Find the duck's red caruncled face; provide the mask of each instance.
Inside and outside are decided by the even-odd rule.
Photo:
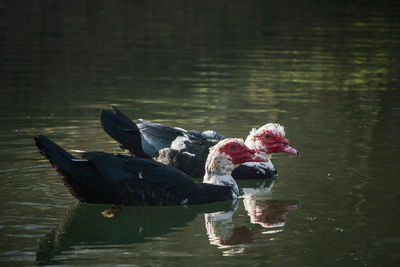
[[[230,157],[233,164],[240,164],[246,162],[264,162],[267,161],[263,158],[255,155],[256,151],[247,147],[247,146],[238,142],[232,141],[226,144],[220,148],[219,152],[224,153]]]
[[[269,154],[273,153],[277,153],[281,152],[295,155],[299,155],[300,153],[295,149],[289,146],[289,142],[285,137],[283,134],[269,130],[266,130],[262,132],[262,133],[255,136],[253,141],[262,143],[260,144],[262,145],[257,147],[258,152],[265,152]]]

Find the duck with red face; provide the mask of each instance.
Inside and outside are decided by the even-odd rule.
[[[79,159],[74,157],[45,136],[39,135],[34,139],[42,155],[46,157],[57,171],[59,176],[72,195],[82,202],[125,205],[177,205],[196,204],[235,199],[239,197],[239,189],[231,174],[232,170],[242,163],[247,162],[265,162],[264,158],[254,155],[255,151],[246,147],[242,139],[224,139],[211,148],[207,160],[206,169],[203,183],[197,183],[187,175],[177,169],[152,160],[128,156],[116,155],[100,152],[84,152]]]
[[[267,162],[263,157],[255,155],[256,151],[247,147],[244,143],[242,139],[237,139],[229,138],[221,141],[215,146],[211,148],[206,161],[205,168],[205,173],[203,181],[205,183],[209,183],[221,185],[226,185],[236,187],[238,186],[230,173],[240,164],[247,162]]]
[[[257,155],[265,158],[266,162],[258,163],[246,162],[232,172],[232,176],[236,179],[246,179],[246,177],[256,179],[275,179],[277,172],[275,167],[271,161],[272,153],[286,153],[294,155],[299,155],[300,153],[289,145],[289,141],[285,137],[284,127],[276,123],[269,123],[257,129],[252,129],[249,135],[246,139],[245,144],[250,148],[255,150]]]
[[[245,143],[248,147],[256,150],[257,154],[270,159],[273,153],[286,153],[294,155],[300,155],[300,153],[295,149],[289,146],[289,141],[285,138],[285,134],[284,127],[279,124],[275,123],[268,123],[260,128],[252,130],[249,135],[246,139]]]

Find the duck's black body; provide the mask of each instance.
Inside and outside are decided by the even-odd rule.
[[[131,205],[165,205],[188,204],[197,204],[232,199],[232,192],[230,187],[201,183],[197,183],[181,171],[158,162],[151,160],[119,155],[115,155],[99,152],[82,153],[82,159],[77,159],[46,137],[41,135],[35,138],[37,147],[56,169],[64,183],[74,197],[83,202],[94,203],[105,203]]]
[[[205,172],[205,163],[209,152],[209,148],[213,146],[225,137],[213,131],[200,132],[195,130],[186,130],[144,120],[139,119],[137,125],[128,117],[114,106],[115,113],[106,110],[102,110],[101,115],[101,120],[104,130],[114,139],[120,143],[122,148],[126,149],[132,154],[136,156],[148,158],[150,157],[157,161],[176,168],[184,172],[192,177],[203,177]],[[277,174],[275,167],[271,168],[263,163],[254,163],[250,165],[242,164],[232,172],[233,179],[274,179]],[[141,135],[142,148],[138,148],[137,141],[138,135]]]
[[[245,164],[242,164],[237,168],[232,171],[232,177],[235,179],[267,179],[271,181],[275,180],[276,176],[277,176],[277,172],[275,168],[272,169],[267,166],[264,166],[266,165],[261,163],[255,164],[249,164],[243,163]]]

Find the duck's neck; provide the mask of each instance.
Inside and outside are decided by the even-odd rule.
[[[234,199],[239,197],[239,191],[238,186],[236,182],[233,178],[231,174],[235,166],[230,162],[222,163],[217,159],[214,161],[207,161],[206,166],[205,174],[203,178],[203,183],[207,183],[217,185],[227,186],[231,187],[232,193],[232,198]]]
[[[232,174],[222,174],[213,172],[209,172],[207,170],[204,176],[203,182],[206,183],[217,185],[228,186],[231,188],[232,192],[232,198],[235,199],[239,197],[239,191],[238,186],[236,182],[231,175]]]

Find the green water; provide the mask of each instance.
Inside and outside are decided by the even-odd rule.
[[[400,5],[396,2],[350,1],[169,1],[77,1],[73,3],[66,1],[2,1],[0,8],[0,265],[160,265],[185,266],[189,265],[304,266],[397,266],[400,261],[399,171],[400,97]],[[301,156],[276,155],[272,159],[280,174],[271,192],[256,199],[241,198],[237,203],[218,203],[189,207],[127,207],[111,219],[102,216],[101,211],[111,207],[106,205],[77,205],[47,161],[36,151],[32,137],[40,133],[48,136],[65,148],[123,153],[115,142],[102,130],[99,120],[99,109],[109,109],[114,104],[133,119],[141,118],[184,128],[201,130],[212,129],[231,137],[246,137],[251,128],[270,122],[278,122],[284,125],[291,145],[301,152]],[[240,188],[256,188],[262,181],[239,182]]]

